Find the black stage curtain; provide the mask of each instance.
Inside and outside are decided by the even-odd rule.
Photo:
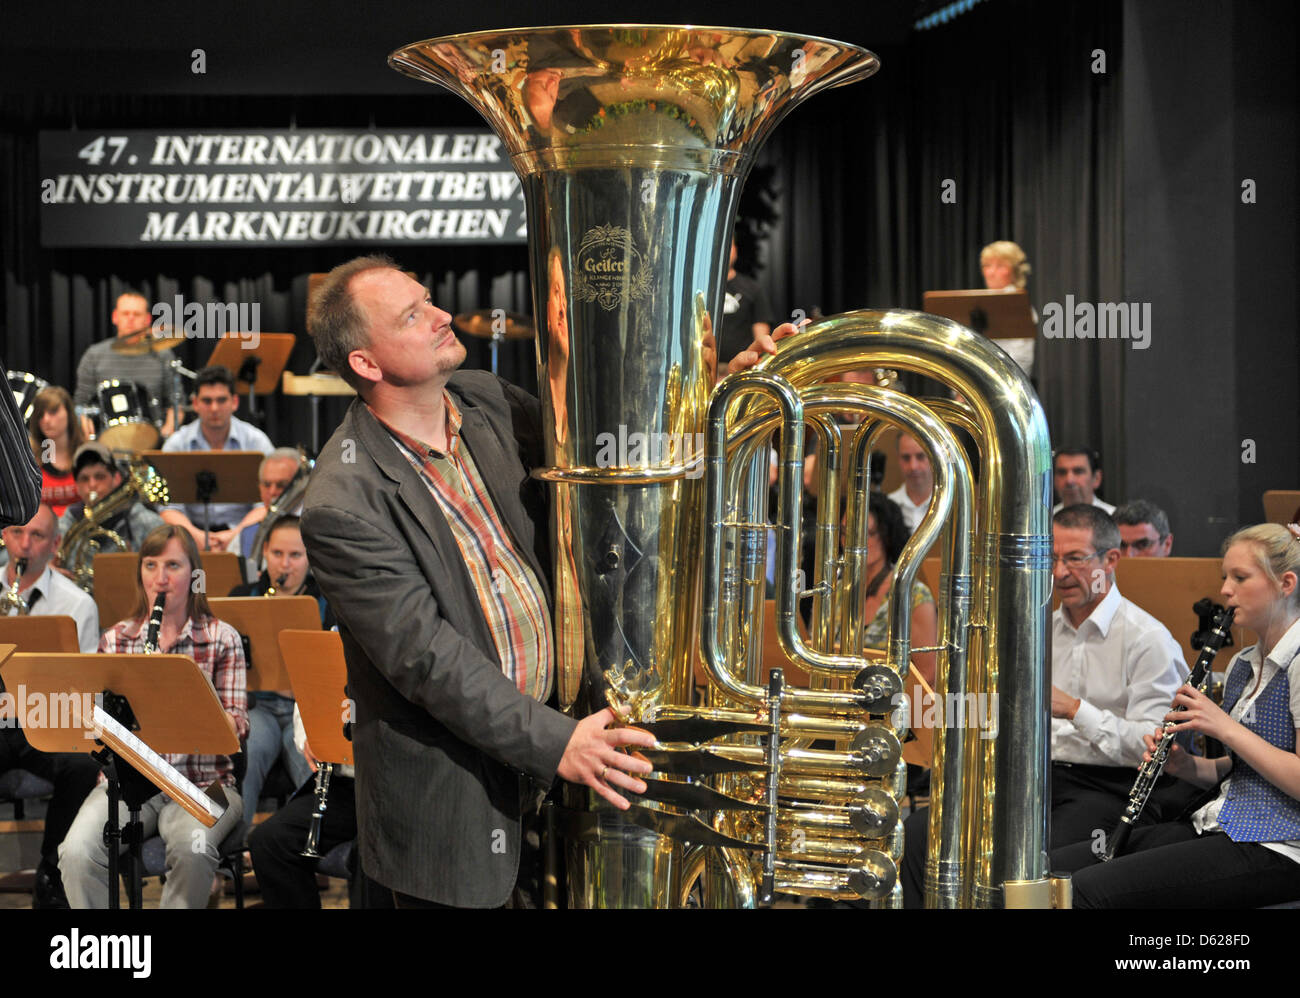
[[[923,289],[980,286],[979,248],[995,238],[1015,239],[1034,264],[1029,293],[1040,311],[1045,301],[1122,299],[1119,0],[1043,4],[1025,0],[982,4],[945,27],[915,34],[898,49],[881,49],[882,69],[873,79],[814,97],[777,129],[759,159],[772,168],[780,213],[764,249],[763,279],[780,314],[817,307],[828,313],[866,306],[918,307]],[[300,335],[289,369],[304,374],[315,356],[304,329],[306,277],[352,255],[352,249],[57,251],[39,248],[37,133],[42,128],[185,125],[201,127],[480,124],[472,110],[453,98],[284,98],[44,94],[0,97],[0,254],[3,264],[4,359],[8,366],[72,387],[77,359],[88,345],[112,333],[108,320],[116,295],[131,285],[151,297],[261,302],[263,329]],[[1049,343],[1039,342],[1039,383],[1054,441],[1069,438],[1100,445],[1109,469],[1119,469],[1123,350],[1098,351],[1089,365],[1063,369]],[[429,282],[440,305],[454,312],[492,306],[529,313],[526,253],[522,247],[444,248],[421,246],[401,250],[398,261]],[[305,400],[276,397],[267,405],[267,428],[277,442],[310,440],[310,408]],[[501,373],[535,391],[532,345],[514,343],[502,350]],[[346,403],[327,399],[322,406],[322,433],[327,437]],[[180,351],[188,367],[204,363],[208,347],[189,343]],[[470,342],[469,365],[488,367],[487,346]],[[956,180],[956,204],[944,204],[940,196],[944,179]],[[1106,73],[1091,72],[1094,49],[1105,50]],[[1122,496],[1122,482],[1111,476],[1103,493]]]
[[[1040,313],[1046,302],[1123,300],[1122,218],[1121,7],[1119,1],[1039,3],[1032,0],[1002,0],[980,5],[946,26],[917,34],[897,50],[881,49],[882,68],[873,78],[812,98],[776,130],[760,160],[774,171],[781,217],[773,227],[761,273],[781,318],[817,307],[827,314],[865,307],[919,308],[924,290],[983,287],[978,251],[995,239],[1011,239],[1023,246],[1033,267],[1027,290]],[[1121,497],[1123,349],[1102,349],[1068,367],[1059,360],[1060,343],[1038,339],[1036,383],[1056,442],[1087,442],[1101,450],[1106,471],[1102,496]],[[941,201],[943,182],[956,182],[956,203]],[[1105,73],[1093,73],[1094,49],[1105,52]]]

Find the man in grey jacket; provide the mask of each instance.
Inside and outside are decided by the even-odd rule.
[[[528,473],[543,460],[538,401],[485,371],[454,373],[466,356],[445,312],[434,306],[427,291],[385,258],[363,257],[334,269],[313,297],[313,334],[322,360],[358,390],[358,397],[318,458],[303,510],[303,536],[321,589],[336,611],[348,665],[356,770],[356,792],[362,869],[393,892],[398,905],[502,906],[516,884],[524,808],[557,777],[589,787],[616,807],[628,807],[622,792],[642,793],[649,764],[618,749],[654,744],[648,733],[620,726],[608,707],[578,722],[544,705],[554,685],[549,591],[545,567],[544,494]]]

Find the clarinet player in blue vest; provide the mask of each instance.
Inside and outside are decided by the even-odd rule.
[[[1300,900],[1300,756],[1296,753],[1300,718],[1300,526],[1265,524],[1241,529],[1224,543],[1222,596],[1235,611],[1235,624],[1258,634],[1258,643],[1239,652],[1227,669],[1222,706],[1185,684],[1173,704],[1186,710],[1168,715],[1176,730],[1199,732],[1222,743],[1229,754],[1213,759],[1192,756],[1173,746],[1164,771],[1213,792],[1213,796],[1187,819],[1134,829],[1127,853],[1102,863],[1103,841],[1082,842],[1053,852],[1052,869],[1074,872],[1074,905],[1080,908],[1256,907]],[[1145,737],[1149,757],[1162,733]]]

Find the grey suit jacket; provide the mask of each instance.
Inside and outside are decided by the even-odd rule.
[[[531,779],[545,786],[551,782],[576,722],[520,693],[503,673],[487,623],[449,527],[435,499],[369,409],[358,398],[320,454],[305,499],[302,527],[313,571],[339,622],[355,711],[354,737],[360,849],[365,874],[389,888],[446,905],[498,907],[507,901],[518,871],[521,812]],[[540,556],[544,493],[527,471],[541,461],[538,402],[487,372],[453,374],[448,386],[463,415],[461,435],[518,550],[546,585]]]

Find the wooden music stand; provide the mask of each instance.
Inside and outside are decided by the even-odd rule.
[[[1116,583],[1122,595],[1166,625],[1181,648],[1189,669],[1200,653],[1191,646],[1190,638],[1200,625],[1192,604],[1205,597],[1223,606],[1226,602],[1220,591],[1223,583],[1220,558],[1131,557],[1120,559],[1116,569]],[[1254,642],[1245,628],[1235,626],[1231,629],[1234,643],[1232,650],[1226,649],[1222,661],[1224,667],[1235,652]]]
[[[1263,502],[1265,522],[1285,525],[1296,520],[1296,514],[1300,509],[1300,490],[1268,490],[1263,493]]]
[[[346,664],[340,635],[335,631],[285,629],[280,632],[278,639],[281,654],[290,679],[312,753],[317,759],[343,765],[353,765],[352,742],[344,735],[344,719],[350,717],[345,687],[347,678]]]
[[[213,827],[225,809],[224,792],[208,793],[215,805],[200,799],[204,794],[162,758],[161,753],[231,755],[240,748],[237,734],[209,679],[187,655],[86,655],[18,653],[0,667],[5,683],[42,695],[51,706],[46,716],[57,723],[42,726],[24,725],[24,732],[31,746],[42,752],[92,752],[110,777],[108,814],[110,909],[119,907],[117,867],[121,839],[125,837],[131,849],[129,904],[140,908],[140,847],[139,810],[160,789],[207,827]],[[126,830],[118,830],[118,792],[131,813]],[[82,704],[102,695],[103,702],[96,704],[89,718]],[[54,704],[64,704],[67,716],[55,712]]]
[[[1027,292],[1021,289],[1009,290],[960,290],[928,291],[923,294],[923,311],[949,318],[991,339],[1013,339],[1034,338],[1037,332]]]
[[[277,636],[285,628],[308,630],[320,628],[320,609],[317,600],[308,596],[264,597],[266,596],[209,598],[209,604],[215,617],[232,625],[239,633],[248,637],[252,656],[247,686],[250,691],[275,691],[289,689],[292,685],[281,654]]]
[[[0,643],[11,643],[21,652],[78,653],[80,648],[75,622],[72,617],[64,615],[28,616],[0,617]]]
[[[138,595],[136,572],[139,554],[131,552],[114,552],[95,555],[93,563],[94,577],[96,581],[95,598],[99,611],[100,628],[105,629],[130,616],[135,607]],[[242,559],[236,553],[208,551],[201,554],[207,593],[226,593],[244,582]]]
[[[247,392],[249,399],[249,413],[257,416],[256,396],[270,394],[278,387],[281,373],[285,370],[297,338],[291,333],[227,333],[219,339],[207,363],[208,366],[223,366],[233,372],[236,378],[236,392]],[[257,336],[256,345],[252,345],[252,336]]]

